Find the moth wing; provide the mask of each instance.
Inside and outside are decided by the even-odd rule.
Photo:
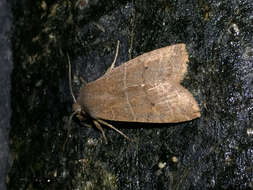
[[[180,82],[183,78],[184,74],[187,70],[188,55],[184,44],[177,44],[146,53],[117,67],[102,77],[93,82],[89,83],[81,89],[78,101],[92,117],[109,120],[135,122],[145,122],[162,123],[178,122],[187,121],[199,117],[199,109],[197,104],[190,92],[180,85]]]
[[[110,72],[106,73],[103,77],[99,78],[97,81],[104,78],[108,78],[112,84],[114,80],[115,82],[120,81],[124,74],[126,75],[124,81],[126,78],[128,85],[139,85],[143,83],[150,83],[148,82],[154,83],[158,83],[162,81],[166,81],[170,80],[176,82],[181,82],[184,77],[184,75],[187,71],[188,54],[186,50],[186,44],[177,44],[173,45],[154,50],[136,57],[136,58],[130,60],[115,68]]]
[[[126,98],[122,101],[114,100],[112,97],[106,100],[105,101],[108,106],[107,109],[101,110],[95,114],[92,109],[91,115],[93,115],[97,118],[119,121],[136,122],[166,123],[173,123],[187,121],[200,117],[199,107],[197,103],[190,92],[181,85],[174,85],[168,82],[160,84],[156,86],[135,86],[131,88],[128,88]]]
[[[134,89],[128,89],[129,94],[128,97],[128,103],[127,105],[129,110],[127,116],[128,118],[132,118],[133,121],[140,122],[165,123],[173,123],[187,121],[197,118],[200,116],[199,106],[189,91],[179,84],[176,84],[168,82],[164,82],[157,85],[151,86],[147,85],[138,87]],[[120,118],[120,114],[113,113],[117,116],[115,120],[122,120],[125,118]],[[139,96],[135,96],[136,93],[134,91],[139,91]],[[119,110],[116,104],[114,110]]]

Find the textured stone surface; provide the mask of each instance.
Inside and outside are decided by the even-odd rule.
[[[0,50],[0,107],[0,190],[6,190],[6,175],[8,170],[11,163],[8,138],[10,126],[11,108],[10,99],[11,79],[12,63],[11,50],[11,46],[9,36],[10,36],[11,18],[11,14],[9,6],[5,0],[1,0],[0,3],[0,43],[1,41]]]
[[[173,1],[133,0],[111,1],[98,0],[92,1],[72,1],[62,0],[57,3],[42,1],[23,0],[25,1],[11,1],[14,18],[14,26],[12,38],[14,65],[12,81],[12,102],[13,108],[11,137],[11,148],[14,159],[12,168],[9,174],[9,189],[84,189],[202,189],[241,189],[252,188],[253,143],[252,132],[253,87],[252,62],[253,5],[251,0],[229,1],[212,0],[202,1],[183,0]],[[193,95],[200,104],[201,118],[190,122],[175,124],[146,124],[114,122],[111,123],[131,138],[135,137],[136,143],[130,143],[111,129],[104,129],[110,144],[105,145],[98,130],[84,127],[76,122],[72,123],[71,135],[67,138],[66,124],[72,109],[73,101],[68,88],[67,52],[69,54],[72,66],[74,93],[78,93],[82,84],[80,77],[88,81],[92,81],[102,76],[113,60],[117,39],[121,42],[117,65],[149,51],[177,43],[185,43],[189,54],[188,72],[182,83]],[[62,145],[67,141],[64,152]],[[91,120],[84,123],[89,125]]]

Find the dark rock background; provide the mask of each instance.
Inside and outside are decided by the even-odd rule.
[[[10,138],[10,146],[14,161],[8,176],[8,189],[162,189],[253,189],[253,125],[252,121],[253,97],[253,41],[252,37],[253,7],[251,0],[198,0],[159,1],[143,0],[130,1],[78,0],[74,1],[62,0],[56,2],[48,1],[15,0],[9,1],[13,11],[12,47],[14,66],[12,77],[11,103],[12,111]],[[94,80],[101,76],[110,65],[114,57],[117,39],[121,42],[116,66],[145,52],[176,43],[186,43],[190,58],[188,69],[183,85],[193,93],[201,108],[201,118],[193,121],[177,124],[163,124],[110,122],[136,141],[132,144],[117,133],[105,127],[105,132],[110,144],[105,145],[98,130],[81,126],[76,119],[73,123],[69,138],[67,138],[67,121],[72,111],[72,98],[69,92],[68,81],[68,65],[67,54],[69,54],[72,66],[74,92],[76,96],[82,84],[81,77],[88,81]],[[67,139],[65,149],[62,148]]]
[[[10,31],[12,20],[11,14],[11,10],[8,4],[5,0],[1,0],[0,3],[0,90],[0,147],[0,190],[6,190],[7,173],[12,161],[9,150],[8,139],[8,133],[10,128],[11,106],[10,102],[11,100],[10,96],[11,82],[12,61],[12,57],[10,37]]]

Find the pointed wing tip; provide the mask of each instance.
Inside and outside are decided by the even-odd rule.
[[[194,106],[192,107],[193,115],[193,119],[200,118],[201,116],[200,109],[197,103],[195,102]]]

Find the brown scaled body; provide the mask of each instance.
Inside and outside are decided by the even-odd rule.
[[[190,92],[180,84],[187,70],[188,55],[185,44],[176,44],[152,51],[139,56],[105,73],[105,75],[94,81],[84,85],[81,89],[77,102],[86,113],[96,120],[109,120],[129,122],[173,123],[187,121],[200,117],[200,111],[197,103]]]

